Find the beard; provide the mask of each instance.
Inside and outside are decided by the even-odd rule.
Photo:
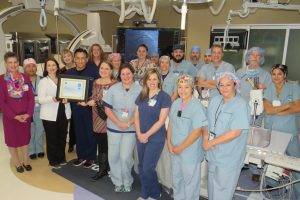
[[[181,63],[184,58],[184,56],[182,56],[182,57],[178,59],[175,57],[173,57],[173,61],[176,63]]]

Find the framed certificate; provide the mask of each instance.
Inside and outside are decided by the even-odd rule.
[[[60,100],[63,99],[68,99],[69,102],[86,102],[88,97],[89,79],[89,77],[76,76],[66,75],[59,75],[58,79],[58,83],[57,92],[56,98]]]

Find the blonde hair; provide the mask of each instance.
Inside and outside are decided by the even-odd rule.
[[[70,50],[66,48],[62,50],[61,55],[61,61],[65,66],[66,64],[64,61],[63,56],[66,54],[70,53],[74,59],[74,57],[73,52]]]
[[[149,69],[144,76],[143,80],[143,84],[141,94],[141,98],[140,96],[141,101],[144,101],[149,94],[149,88],[147,86],[147,80],[149,79],[150,75],[155,74],[156,74],[159,82],[158,84],[158,88],[161,89],[162,89],[162,81],[160,73],[155,69],[153,68],[154,69]]]

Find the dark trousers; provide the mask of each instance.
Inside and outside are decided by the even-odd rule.
[[[107,133],[94,133],[95,139],[97,145],[98,151],[98,156],[102,153],[103,153],[107,154],[108,152],[108,146]]]
[[[145,144],[141,143],[137,140],[137,147],[139,164],[138,165],[139,175],[141,183],[141,197],[145,199],[149,197],[156,199],[158,199],[160,195],[160,187],[156,171],[156,167],[165,143],[165,141],[151,141],[151,140]]]
[[[66,138],[68,125],[68,121],[65,114],[65,107],[62,103],[61,105],[60,103],[57,116],[57,120],[55,121],[41,120],[43,121],[43,125],[46,133],[46,150],[48,159],[51,166],[58,164],[65,161],[66,160],[65,155]]]
[[[97,145],[98,153],[98,158],[99,172],[107,172],[108,169],[109,171],[108,154],[108,144],[107,133],[95,133],[95,140]]]
[[[87,107],[84,107],[75,105],[72,109],[73,115],[74,125],[76,137],[76,151],[78,159],[91,160],[95,160],[96,156],[96,150],[97,152],[95,139],[93,135],[92,118],[92,113],[91,108]]]
[[[69,135],[69,146],[74,146],[76,143],[76,138],[75,133],[74,122],[73,117],[72,115],[70,120]]]

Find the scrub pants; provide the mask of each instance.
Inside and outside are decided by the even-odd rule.
[[[298,138],[299,137],[293,136],[293,138],[290,142],[288,146],[286,151],[287,155],[295,157],[300,158],[300,142]],[[293,188],[296,198],[296,199],[300,199],[300,182],[293,184]],[[292,174],[294,178],[294,180],[296,180],[300,179],[300,172],[297,172],[293,171]]]
[[[158,199],[160,196],[160,187],[156,171],[156,167],[162,151],[165,143],[165,141],[151,141],[151,137],[149,141],[145,144],[141,143],[137,140],[137,147],[139,164],[138,165],[140,181],[141,181],[141,194],[140,196],[145,199],[149,197],[153,198],[154,199]]]
[[[110,168],[110,173],[111,179],[114,185],[117,186],[131,186],[133,182],[133,178],[131,173],[134,162],[133,157],[133,151],[135,146],[136,140],[135,133],[113,133],[109,131],[108,132],[108,157]]]
[[[31,124],[31,135],[29,147],[29,155],[31,155],[40,153],[44,153],[44,147],[43,149],[44,141],[44,129],[42,121],[40,118],[40,107],[35,107],[33,115],[33,121]]]
[[[221,166],[217,166],[210,162],[208,162],[208,199],[211,200],[232,200],[237,184],[241,170],[241,167],[227,168],[226,169],[226,166],[219,167]]]
[[[97,149],[93,131],[92,122],[92,113],[91,108],[78,106],[77,105],[73,107],[72,108],[74,124],[76,139],[76,151],[78,159],[83,159],[89,161],[94,161],[96,157],[96,153]]]
[[[200,196],[200,184],[201,166],[201,162],[193,164],[188,164],[183,162],[179,155],[178,156],[172,155],[172,164],[173,182],[174,200],[199,200]]]

